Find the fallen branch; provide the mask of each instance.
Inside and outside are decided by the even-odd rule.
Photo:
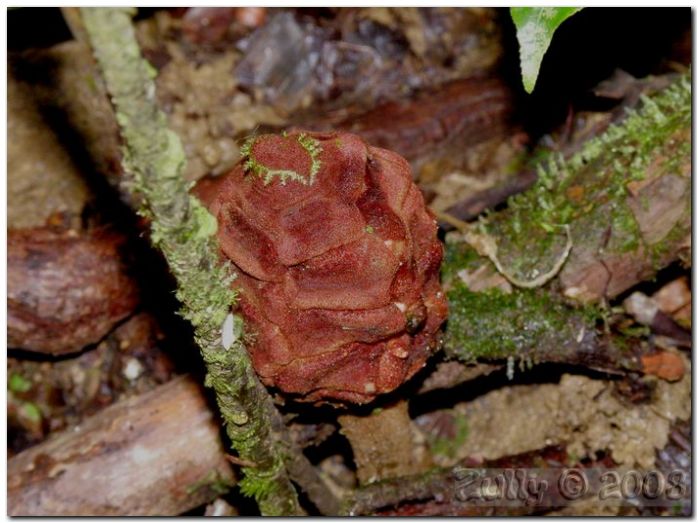
[[[423,167],[449,156],[457,159],[464,149],[491,139],[500,139],[509,130],[513,106],[513,95],[506,85],[498,79],[469,78],[452,82],[422,92],[412,98],[380,105],[368,112],[337,123],[332,127],[357,134],[373,146],[385,148],[397,152],[411,163],[414,177],[418,177]]]
[[[589,492],[597,492],[605,483],[598,471],[613,470],[617,465],[609,456],[579,464],[564,445],[555,445],[493,460],[481,461],[466,459],[449,468],[435,468],[423,474],[387,479],[357,489],[344,505],[343,513],[347,515],[402,516],[504,516],[541,514],[557,508],[573,505],[568,489],[561,488],[564,469],[587,470],[584,474],[592,486]],[[682,472],[684,480],[690,477],[691,448],[690,441],[690,423],[678,421],[673,424],[668,443],[657,454],[655,465],[660,472],[667,475]],[[511,480],[506,484],[507,492],[498,502],[482,503],[489,496],[498,491],[483,492],[472,482],[467,479],[473,477],[470,473],[477,471],[484,476],[492,478],[502,474],[504,468],[514,474],[518,470],[524,471],[529,478],[528,472],[534,470],[538,481],[547,481],[546,489],[518,488]],[[682,512],[690,512],[690,488],[671,503],[672,509],[680,508]],[[641,509],[646,501],[650,510],[667,511],[667,507],[656,507],[652,502],[657,500],[641,495],[634,499],[635,508]],[[591,496],[587,500],[598,504],[600,500]],[[493,481],[489,484],[492,488],[502,484]],[[512,503],[512,491],[519,503]]]
[[[166,116],[156,106],[152,68],[141,57],[131,20],[133,10],[113,8],[81,8],[82,19],[112,100],[125,145],[123,164],[131,175],[130,190],[143,196],[143,206],[139,211],[151,221],[152,242],[161,249],[178,283],[177,296],[183,305],[182,313],[195,327],[195,336],[208,370],[206,383],[214,388],[228,434],[241,459],[255,463],[256,467],[243,467],[242,492],[255,497],[263,514],[295,514],[300,512],[296,494],[284,465],[284,451],[279,432],[283,427],[273,421],[278,415],[267,391],[258,381],[239,335],[230,347],[223,348],[220,332],[236,298],[230,285],[233,277],[227,267],[219,265],[215,220],[189,192],[182,173],[186,159],[179,139],[167,126]]]
[[[120,321],[133,312],[139,301],[137,284],[130,275],[121,251],[126,239],[114,232],[104,231],[78,232],[74,230],[60,230],[48,227],[8,230],[8,346],[53,355],[61,355],[82,350],[85,346],[98,342]]]
[[[436,468],[424,474],[403,477],[385,480],[357,489],[344,506],[344,515],[366,515],[435,516],[439,515],[462,516],[517,515],[530,514],[541,510],[541,504],[523,504],[519,507],[497,506],[484,506],[461,498],[461,490],[463,486],[463,469],[531,468],[562,467],[567,461],[567,456],[564,448],[557,446],[481,463],[466,460],[451,468]],[[567,503],[553,487],[550,492],[546,492],[545,506],[555,506],[555,500],[559,498],[559,506]]]
[[[667,75],[637,79],[621,70],[616,70],[613,76],[600,84],[593,92],[597,97],[621,101],[617,107],[607,113],[594,113],[595,123],[580,132],[571,133],[572,119],[565,125],[560,142],[553,148],[567,160],[581,149],[589,139],[606,131],[609,125],[622,121],[627,115],[627,111],[636,107],[642,95],[649,95],[671,84],[672,75]],[[509,177],[494,187],[477,192],[471,196],[454,204],[446,210],[446,214],[461,221],[472,220],[488,209],[493,209],[510,197],[529,189],[537,180],[536,169],[527,168],[515,176]],[[441,226],[446,232],[459,227],[447,220],[443,220],[439,217]]]
[[[104,409],[77,426],[62,432],[8,460],[8,514],[13,516],[142,515],[176,515],[211,501],[235,483],[220,440],[218,423],[208,407],[201,387],[190,378],[177,378],[144,394],[124,400]]]
[[[450,311],[446,347],[448,354],[464,360],[514,358],[532,362],[549,361],[585,364],[592,367],[643,370],[643,346],[629,352],[626,345],[635,343],[597,327],[608,322],[609,314],[603,304],[678,259],[685,259],[690,237],[691,215],[690,195],[691,95],[689,79],[683,77],[644,102],[641,109],[630,111],[625,120],[589,142],[569,160],[552,159],[545,168],[539,168],[537,183],[528,192],[510,199],[507,210],[490,215],[485,222],[467,228],[464,235],[450,238],[443,270],[449,297]],[[535,280],[555,268],[569,246],[568,227],[573,246],[558,274],[543,287],[535,289],[515,289],[517,282]],[[498,268],[478,252],[478,241],[471,245],[463,241],[464,236],[485,238],[488,245],[496,245]],[[506,268],[504,276],[497,271]]]
[[[412,474],[427,469],[431,463],[427,456],[416,456],[414,450],[414,428],[408,413],[408,403],[404,399],[363,415],[345,414],[338,417],[338,421],[341,427],[341,433],[350,441],[357,470],[357,476],[360,484],[365,484],[384,479]]]

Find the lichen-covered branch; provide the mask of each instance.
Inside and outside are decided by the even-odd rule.
[[[132,10],[123,8],[81,8],[83,22],[113,103],[124,143],[124,168],[130,174],[129,189],[143,198],[139,213],[150,219],[152,241],[162,251],[177,282],[177,296],[183,305],[181,314],[194,325],[195,337],[207,366],[207,385],[213,387],[233,446],[243,460],[254,463],[254,467],[244,467],[243,492],[255,497],[263,514],[293,514],[299,512],[298,501],[284,464],[284,451],[278,429],[273,423],[274,416],[278,416],[268,393],[258,380],[239,336],[227,350],[222,345],[221,328],[237,297],[230,286],[233,276],[228,267],[219,264],[215,235],[217,222],[196,199],[188,194],[188,185],[182,175],[185,162],[184,151],[177,135],[168,128],[165,115],[158,109],[155,98],[154,71],[142,57],[131,22]]]
[[[538,170],[538,182],[527,192],[510,199],[507,210],[491,214],[469,231],[470,244],[456,235],[448,241],[443,273],[451,306],[446,347],[449,354],[468,361],[479,358],[496,359],[512,357],[530,361],[559,361],[618,366],[633,369],[641,367],[637,355],[628,350],[623,338],[604,336],[597,327],[608,319],[605,303],[674,261],[689,259],[691,220],[691,80],[685,75],[652,97],[644,97],[642,106],[598,137],[588,141],[580,151],[567,160],[553,158]],[[552,271],[552,279],[540,288],[522,288],[521,282],[533,282]]]

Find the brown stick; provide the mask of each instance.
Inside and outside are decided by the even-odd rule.
[[[212,500],[235,481],[220,441],[219,429],[208,407],[200,386],[190,379],[182,376],[145,394],[122,401],[105,409],[85,422],[17,455],[8,461],[8,514],[13,516],[80,515],[177,515]]]
[[[102,338],[120,321],[132,313],[139,301],[137,285],[128,273],[128,268],[121,253],[125,242],[123,237],[108,231],[79,232],[72,230],[55,230],[49,227],[8,230],[8,346],[56,355],[78,351]]]
[[[356,490],[351,498],[345,504],[344,513],[348,515],[372,515],[427,516],[448,515],[453,516],[522,515],[541,509],[535,506],[507,507],[480,506],[461,497],[465,469],[472,468],[489,469],[531,467],[542,469],[564,465],[568,460],[565,447],[551,446],[542,449],[480,463],[470,460],[465,460],[450,468],[435,468],[423,474],[389,479],[371,484]],[[552,488],[553,499],[557,492]]]
[[[505,134],[513,111],[513,96],[507,86],[497,79],[466,79],[453,82],[419,94],[415,98],[384,104],[360,116],[341,122],[333,127],[358,134],[372,145],[389,149],[397,152],[409,161],[420,165],[428,158],[440,154],[440,150],[451,145],[462,148]]]
[[[425,470],[430,464],[426,459],[415,454],[412,423],[408,413],[408,402],[401,400],[396,403],[377,409],[366,415],[347,414],[339,416],[338,420],[341,426],[341,431],[347,438],[351,444],[357,468],[357,475],[360,483],[365,484],[379,480],[412,474]]]
[[[565,362],[603,369],[610,367],[649,372],[641,344],[633,355],[621,338],[598,330],[597,320],[607,321],[611,315],[597,304],[614,298],[627,289],[653,276],[658,270],[687,255],[691,223],[690,186],[690,87],[683,77],[635,110],[620,124],[591,141],[569,160],[552,159],[546,168],[540,168],[538,183],[527,192],[509,200],[508,209],[493,214],[480,229],[465,227],[468,244],[448,241],[446,260],[442,267],[449,293],[449,318],[446,351],[466,361],[524,357],[535,362]],[[569,307],[576,300],[578,307]]]
[[[460,201],[448,208],[446,212],[449,215],[463,221],[468,221],[475,218],[487,209],[491,209],[503,202],[509,197],[522,192],[529,188],[536,182],[537,178],[536,173],[532,170],[527,170],[508,178],[500,184],[476,193],[466,199]],[[439,224],[442,229],[449,231],[454,229],[454,225],[445,221],[439,217]]]

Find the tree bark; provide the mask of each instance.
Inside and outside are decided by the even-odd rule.
[[[20,348],[52,355],[61,355],[82,350],[85,346],[98,342],[119,322],[131,314],[139,303],[139,287],[131,276],[123,252],[126,239],[113,231],[101,230],[86,231],[64,230],[48,227],[8,230],[8,288],[8,345],[13,348]]]
[[[12,516],[55,516],[176,515],[211,501],[233,484],[235,480],[221,443],[218,423],[208,406],[202,390],[192,379],[181,376],[147,393],[118,402],[71,429],[58,433],[46,441],[19,454],[8,461],[8,514]]]
[[[584,364],[593,367],[643,370],[642,355],[626,348],[635,341],[609,335],[608,329],[598,329],[599,324],[607,325],[610,314],[605,303],[675,261],[690,259],[691,204],[691,96],[690,81],[685,76],[651,97],[645,97],[641,108],[630,111],[625,120],[588,142],[570,159],[553,158],[538,170],[538,181],[530,190],[509,200],[508,209],[491,215],[475,226],[464,225],[464,235],[449,238],[443,271],[450,307],[446,346],[447,353],[462,360],[515,358],[529,362],[551,361]]]

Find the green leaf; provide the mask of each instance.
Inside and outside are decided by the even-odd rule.
[[[13,392],[21,393],[29,391],[32,387],[32,383],[21,375],[16,373],[11,375],[8,381],[8,389]]]
[[[21,415],[33,423],[40,423],[42,418],[41,412],[38,406],[31,402],[26,402],[20,407],[20,411]]]
[[[582,9],[575,7],[511,7],[510,12],[517,30],[517,38],[519,43],[522,78],[525,90],[530,94],[536,83],[543,57],[549,46],[555,31],[565,20]]]

